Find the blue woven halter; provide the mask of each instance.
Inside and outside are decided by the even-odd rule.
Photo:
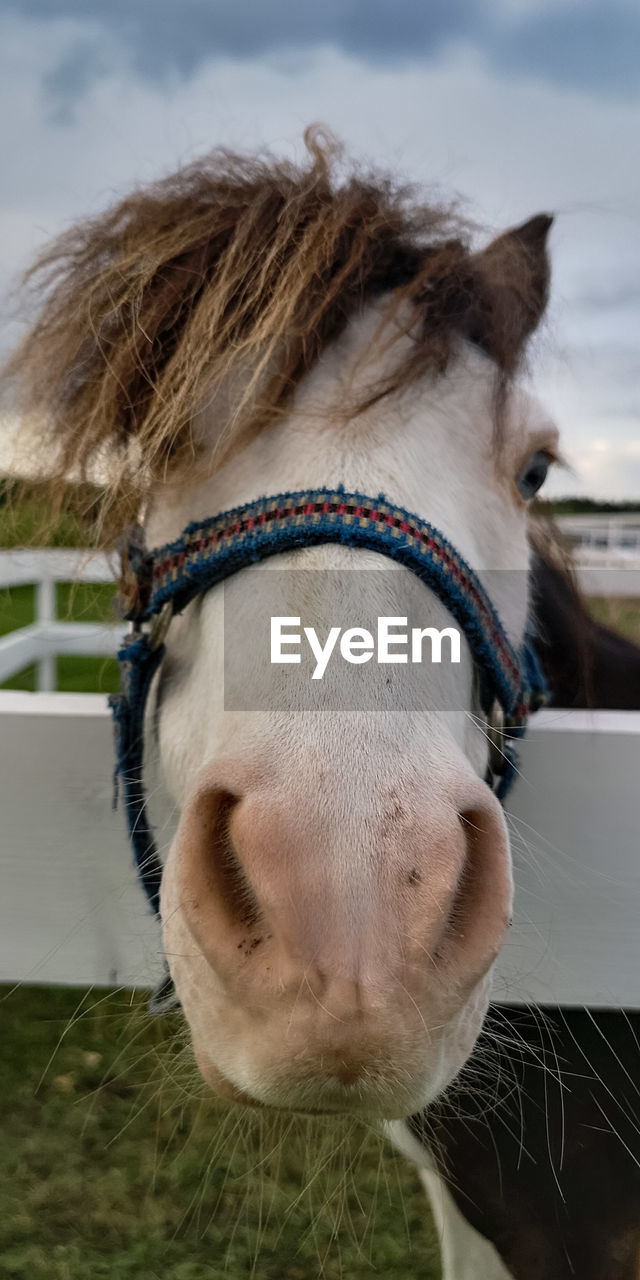
[[[498,615],[477,575],[438,530],[417,516],[390,504],[382,494],[375,498],[338,489],[287,493],[265,498],[203,521],[189,524],[179,539],[151,552],[145,549],[142,532],[138,529],[124,547],[120,600],[122,614],[133,626],[118,654],[122,691],[110,698],[116,733],[116,784],[121,779],[129,834],[139,875],[152,909],[158,914],[162,866],[148,819],[143,779],[144,713],[150,685],[164,655],[164,637],[173,614],[180,612],[196,597],[239,570],[280,552],[330,542],[377,551],[394,559],[417,575],[444,603],[464,632],[480,675],[481,707],[489,722],[490,753],[487,780],[502,801],[514,777],[517,759],[511,740],[524,734],[528,715],[546,699],[546,686],[535,652],[527,640],[517,653],[508,639]]]

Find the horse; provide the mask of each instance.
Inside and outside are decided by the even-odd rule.
[[[558,454],[558,430],[521,378],[529,341],[543,318],[549,291],[548,214],[539,214],[476,248],[473,229],[451,206],[424,201],[415,189],[347,164],[321,133],[306,134],[309,158],[298,163],[219,150],[72,228],[43,253],[27,277],[40,311],[6,368],[14,399],[47,466],[53,512],[63,504],[70,480],[101,478],[100,531],[104,545],[134,525],[123,541],[122,608],[133,629],[122,655],[123,691],[114,708],[119,739],[118,766],[134,850],[150,900],[160,913],[171,988],[184,1011],[199,1072],[215,1094],[231,1102],[290,1113],[355,1114],[379,1125],[421,1168],[441,1230],[446,1280],[502,1280],[512,1274],[497,1247],[461,1218],[416,1118],[434,1111],[473,1053],[489,1007],[492,969],[510,921],[513,891],[509,839],[495,778],[509,781],[511,735],[519,733],[539,691],[529,640],[532,554],[528,536],[530,505]],[[252,649],[254,596],[267,589],[271,615],[300,622],[309,612],[329,632],[337,616],[402,618],[411,574],[419,576],[422,617],[436,630],[460,622],[463,646],[460,665],[422,668],[419,702],[406,703],[401,668],[390,661],[376,678],[374,706],[354,704],[352,666],[336,667],[331,704],[323,706],[317,687],[305,707],[225,701],[225,616],[248,641],[247,677],[266,673]],[[154,847],[142,777],[143,742],[159,756],[164,788],[180,819],[165,858]],[[284,669],[274,687],[284,698]]]

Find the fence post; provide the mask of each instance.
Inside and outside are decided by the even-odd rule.
[[[55,580],[48,576],[44,576],[36,583],[36,624],[44,626],[56,620],[56,585]],[[52,653],[46,653],[37,663],[37,687],[39,692],[51,692],[56,690],[57,680],[57,662],[56,655]]]

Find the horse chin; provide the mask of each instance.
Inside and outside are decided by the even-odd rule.
[[[285,1083],[273,1092],[266,1090],[264,1097],[255,1096],[231,1082],[206,1053],[193,1048],[196,1062],[205,1082],[221,1102],[255,1110],[306,1118],[351,1116],[372,1122],[401,1120],[421,1109],[434,1099],[423,1097],[422,1092],[404,1102],[393,1101],[388,1097],[375,1100],[368,1089],[365,1097],[357,1085],[320,1085],[309,1082],[308,1092],[313,1095],[313,1101],[307,1102],[299,1096],[299,1090],[291,1090],[291,1101],[287,1099],[288,1090]]]
[[[386,1062],[362,1074],[355,1070],[346,1071],[342,1079],[323,1075],[317,1063],[309,1063],[307,1078],[289,1077],[286,1064],[282,1064],[241,1085],[231,1078],[235,1072],[231,1056],[223,1069],[214,1057],[215,1048],[207,1043],[208,1037],[192,1033],[193,1054],[200,1074],[217,1099],[226,1104],[257,1110],[303,1117],[327,1117],[352,1116],[373,1123],[401,1120],[427,1109],[446,1091],[467,1061],[479,1036],[488,1006],[491,987],[491,975],[487,974],[479,983],[466,1003],[443,1027],[433,1029],[429,1043],[428,1061],[405,1082],[399,1083],[398,1063]]]
[[[207,1052],[200,1048],[194,1042],[193,1049],[196,1064],[203,1079],[217,1098],[222,1101],[241,1106],[255,1108],[261,1108],[263,1104],[244,1090],[237,1086],[226,1077]]]

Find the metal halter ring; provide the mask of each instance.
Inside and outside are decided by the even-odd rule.
[[[163,644],[173,615],[173,601],[167,601],[162,607],[159,613],[154,616],[146,633],[149,651],[154,652]],[[143,635],[141,621],[132,621],[130,631],[132,635]]]
[[[173,614],[173,605],[172,601],[167,601],[162,607],[159,613],[154,617],[148,632],[148,642],[150,650],[154,651],[162,645],[166,636]]]

